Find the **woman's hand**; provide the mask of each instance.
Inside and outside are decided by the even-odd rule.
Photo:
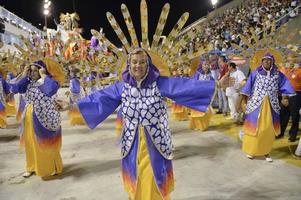
[[[24,72],[23,70],[22,76],[29,76],[30,74],[29,75],[31,66],[29,65],[28,65],[24,67]]]
[[[46,76],[46,70],[42,68],[40,70],[39,68],[39,73],[42,79],[44,79]]]

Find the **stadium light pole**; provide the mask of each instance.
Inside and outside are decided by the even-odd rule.
[[[211,0],[212,5],[214,9],[215,9],[218,2],[218,0]]]
[[[43,11],[44,17],[45,23],[44,21],[45,25],[45,29],[47,29],[47,18],[49,14],[50,16],[50,9],[51,1],[49,0],[44,0],[44,5],[43,6],[44,10]]]

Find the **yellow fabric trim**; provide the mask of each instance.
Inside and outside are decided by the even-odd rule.
[[[174,107],[172,107],[171,112],[171,116],[173,120],[178,121],[184,121],[188,120],[188,110],[185,106],[177,105]]]
[[[139,145],[137,159],[137,164],[138,178],[137,189],[134,200],[163,200],[163,198],[160,193],[157,187],[154,177],[148,151],[146,144],[146,140],[144,131],[143,127],[140,127],[139,132]]]
[[[7,116],[15,116],[17,111],[16,112],[15,103],[12,103],[12,104],[8,102],[6,105],[6,110]]]
[[[267,96],[266,96],[263,101],[259,118],[258,123],[257,134],[254,136],[246,134],[244,135],[243,142],[242,150],[249,155],[254,156],[261,156],[269,154],[271,152],[275,138],[275,131],[273,125],[271,110],[269,100]]]
[[[26,159],[26,170],[29,172],[35,172],[37,176],[45,177],[61,173],[63,169],[63,165],[62,160],[60,154],[60,149],[46,151],[42,151],[39,146],[36,140],[35,134],[33,129],[32,114],[33,110],[33,106],[29,105],[26,109],[25,117],[24,138],[25,149]]]
[[[0,118],[0,128],[6,128],[7,124],[5,119]]]
[[[212,114],[211,108],[210,107],[206,113],[197,111],[195,110],[191,110],[190,119],[190,126],[189,124],[190,129],[196,130],[200,130],[203,131],[207,129],[209,127],[210,121]]]
[[[79,108],[71,108],[73,109],[68,112],[70,125],[73,126],[80,125],[84,125],[86,124],[83,117],[82,116],[79,110],[77,109]]]

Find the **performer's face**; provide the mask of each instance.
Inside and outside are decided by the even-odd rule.
[[[272,65],[272,60],[267,58],[265,59],[263,59],[262,63],[263,67],[267,70],[271,70],[270,69]]]
[[[144,53],[140,52],[142,53],[134,54],[131,56],[130,65],[130,69],[131,73],[136,80],[139,81],[145,76],[147,69],[148,65],[147,61],[147,57]]]
[[[30,78],[33,80],[38,80],[40,77],[39,71],[38,67],[37,67],[33,65],[32,65],[30,69]]]
[[[209,67],[210,67],[208,63],[207,63],[203,65],[203,71],[207,74],[209,71]]]

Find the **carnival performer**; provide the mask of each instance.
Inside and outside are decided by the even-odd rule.
[[[63,165],[60,153],[61,145],[61,119],[60,114],[55,107],[55,102],[56,94],[60,86],[58,82],[53,77],[57,77],[60,75],[49,72],[50,65],[47,66],[43,61],[39,60],[34,62],[26,67],[25,68],[24,72],[10,82],[11,90],[15,93],[20,93],[24,95],[24,99],[26,103],[22,121],[22,127],[21,144],[23,144],[25,148],[26,160],[26,172],[23,173],[23,177],[30,177],[34,172],[37,176],[46,177],[61,173],[63,169]],[[51,68],[56,68],[57,72],[57,66]]]
[[[25,107],[26,103],[22,94],[19,94],[19,103],[17,112],[16,117],[17,122],[21,122],[22,121],[22,117]],[[17,70],[17,74],[21,74],[19,73],[23,72],[24,68],[26,65],[24,62],[18,69],[17,67],[18,72]]]
[[[144,49],[136,48],[129,55],[126,69],[122,75],[123,81],[118,82],[102,90],[96,92],[79,101],[78,106],[86,122],[90,128],[94,128],[111,114],[121,104],[123,120],[123,126],[121,138],[122,166],[122,175],[125,189],[131,199],[140,200],[154,200],[169,199],[169,195],[174,187],[174,183],[172,161],[173,156],[172,151],[172,144],[165,101],[163,97],[168,97],[177,103],[203,112],[207,110],[215,90],[215,82],[211,81],[199,81],[191,79],[161,77],[157,68],[153,65],[150,57]],[[66,102],[61,101],[57,101],[57,106],[62,110],[67,108]]]
[[[69,121],[71,126],[80,125],[85,125],[85,122],[79,111],[77,106],[76,105],[79,99],[83,97],[83,93],[84,93],[81,88],[80,81],[78,75],[78,73],[81,71],[77,68],[73,67],[71,70],[70,77],[70,82],[69,87],[70,91],[67,92],[66,95],[69,96],[70,108],[69,113],[68,111]]]
[[[98,88],[96,84],[97,72],[95,71],[91,71],[90,75],[87,77],[87,81],[90,81],[91,83],[91,84],[87,89],[87,94],[90,94],[95,92],[99,89]]]
[[[189,124],[190,129],[205,131],[209,126],[210,120],[213,113],[213,110],[211,106],[209,106],[206,112],[200,112],[196,110],[191,109],[190,118],[190,126]],[[210,65],[208,61],[203,61],[202,65],[198,68],[193,78],[197,80],[205,80],[210,81],[208,80],[214,81],[210,71]]]
[[[6,121],[7,116],[6,111],[6,100],[8,96],[10,93],[9,86],[4,78],[5,74],[5,70],[4,69],[0,69],[0,128],[6,128],[7,124],[7,119]]]
[[[262,59],[262,64],[256,70],[252,72],[241,92],[244,102],[248,99],[247,104],[245,120],[243,128],[244,132],[242,150],[246,153],[248,158],[252,159],[257,156],[265,156],[266,161],[271,162],[273,161],[269,154],[272,149],[273,143],[280,130],[279,114],[280,110],[278,95],[282,95],[282,99],[287,99],[289,95],[294,94],[294,91],[289,81],[277,68],[273,55],[267,52]],[[280,102],[283,104],[286,102],[282,101]]]
[[[16,109],[16,107],[15,98],[13,94],[10,94],[7,99],[6,106],[6,112],[8,117],[11,116],[15,116],[17,112]],[[6,80],[8,84],[14,77],[14,74],[11,72],[8,72]]]

